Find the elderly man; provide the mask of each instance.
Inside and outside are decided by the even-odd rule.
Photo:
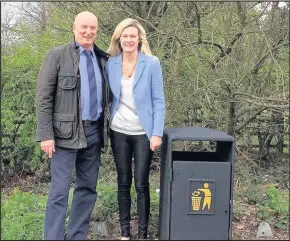
[[[53,240],[62,240],[65,236],[65,222],[69,191],[74,167],[76,171],[75,185],[66,238],[70,240],[85,240],[88,232],[90,216],[96,199],[96,191],[101,149],[106,141],[107,127],[106,129],[108,93],[106,75],[104,67],[109,55],[98,48],[94,43],[98,28],[98,21],[95,15],[86,11],[78,14],[75,18],[73,29],[75,40],[71,43],[54,48],[48,52],[41,66],[38,78],[37,93],[37,114],[38,120],[36,140],[41,142],[41,149],[48,154],[51,159],[51,184],[46,209],[44,229],[44,239]]]

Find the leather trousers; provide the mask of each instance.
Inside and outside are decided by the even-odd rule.
[[[132,181],[132,157],[134,157],[134,181],[137,194],[137,212],[139,217],[138,228],[138,239],[146,239],[147,237],[148,224],[150,209],[149,177],[150,167],[153,153],[150,149],[150,142],[146,134],[142,135],[129,135],[111,130],[111,144],[117,171],[118,193],[119,216],[120,220],[121,232],[122,237],[130,237],[130,226],[131,214],[130,216],[131,200],[130,192]]]

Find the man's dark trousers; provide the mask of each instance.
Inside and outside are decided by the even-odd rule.
[[[85,240],[88,232],[89,226],[90,216],[95,203],[97,194],[96,189],[100,160],[100,154],[101,150],[100,145],[100,129],[98,124],[92,124],[94,125],[83,127],[87,138],[88,145],[87,148],[77,150],[75,149],[56,147],[51,160],[51,186],[46,208],[44,230],[44,240],[63,240],[64,238],[66,212],[67,210],[69,192],[74,165],[76,170],[76,178],[72,204],[69,217],[69,221],[67,229],[66,240]]]

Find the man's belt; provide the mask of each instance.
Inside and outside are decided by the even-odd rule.
[[[82,122],[84,127],[85,126],[90,126],[94,125],[98,123],[98,121],[84,120]]]

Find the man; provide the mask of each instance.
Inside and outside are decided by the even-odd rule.
[[[78,14],[75,18],[73,29],[75,40],[71,43],[57,47],[49,51],[44,60],[39,72],[37,90],[37,110],[38,122],[36,140],[41,142],[41,149],[48,154],[51,159],[51,184],[46,209],[44,229],[44,239],[53,240],[64,240],[65,220],[70,186],[74,165],[76,170],[76,179],[66,238],[70,240],[85,240],[88,232],[90,216],[96,199],[96,189],[100,159],[100,153],[106,139],[107,126],[106,128],[108,94],[107,81],[104,67],[109,55],[98,48],[94,43],[98,27],[98,21],[95,15],[86,11]]]

